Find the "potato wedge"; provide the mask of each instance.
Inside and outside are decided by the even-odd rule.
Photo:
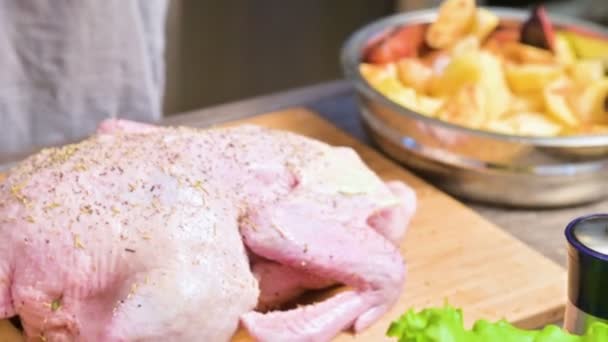
[[[506,78],[503,70],[502,63],[499,58],[492,54],[487,52],[480,52],[478,61],[481,71],[480,84],[483,90],[486,99],[485,110],[489,118],[496,118],[498,117],[507,110],[512,96],[507,84]]]
[[[550,51],[538,48],[528,45],[516,42],[506,42],[503,46],[501,53],[505,59],[511,62],[522,64],[532,63],[533,64],[555,64],[555,57]]]
[[[405,58],[396,63],[397,75],[400,81],[406,86],[414,88],[417,91],[423,94],[427,92],[433,73],[432,69],[424,64],[418,59]]]
[[[485,101],[483,89],[479,85],[473,84],[466,84],[459,89],[453,96],[449,98],[437,112],[437,117],[442,120],[455,124],[471,128],[480,128],[486,122],[487,118],[485,111]]]
[[[387,78],[376,84],[376,89],[388,98],[402,106],[418,113],[428,116],[433,116],[435,113],[441,106],[443,102],[441,99],[431,97],[419,94],[412,88],[404,86],[400,81],[395,78]]]
[[[574,81],[580,85],[586,86],[592,83],[600,80],[604,78],[604,66],[602,61],[597,59],[584,59],[576,62],[569,66],[569,71],[571,76]]]
[[[490,11],[486,9],[482,8],[476,8],[475,14],[472,26],[471,33],[473,35],[480,41],[484,41],[488,37],[491,32],[495,30],[499,23],[499,17]]]
[[[454,57],[450,60],[448,65],[444,68],[441,74],[439,69],[435,77],[434,77],[430,86],[430,94],[442,97],[451,95],[457,91],[465,84],[477,83],[480,81],[482,74],[479,61],[479,53],[473,52],[464,53]]]
[[[510,99],[511,95],[507,84],[500,60],[497,57],[490,53],[482,51],[477,53],[475,52],[464,53],[454,57],[445,69],[444,73],[432,80],[430,88],[431,94],[441,97],[449,97],[466,84],[474,84],[479,85],[487,101],[484,101],[484,112],[491,117],[497,117],[508,109]]]
[[[445,0],[439,8],[437,18],[428,28],[425,36],[425,40],[428,45],[433,48],[438,49],[449,47],[468,32],[469,32],[472,25],[476,10],[475,0]]]
[[[382,65],[362,63],[359,67],[359,69],[362,75],[369,83],[373,85],[387,78],[395,78],[397,74],[397,70],[395,64],[382,64]]]
[[[513,135],[542,137],[582,134],[608,134],[608,56],[608,36],[573,27],[553,28],[543,7],[536,7],[531,18],[523,24],[519,21],[503,20],[489,10],[476,7],[475,0],[443,0],[434,23],[417,26],[424,29],[415,35],[405,32],[395,46],[388,46],[379,60],[366,65],[366,59],[360,66],[361,73],[379,92],[404,107],[416,112],[462,126]],[[421,49],[407,49],[413,43]]]
[[[434,76],[439,76],[443,74],[446,68],[452,61],[452,57],[446,52],[442,50],[440,52],[439,50],[430,53],[421,60],[423,63],[431,68]]]
[[[378,80],[374,83],[374,87],[381,93],[387,97],[394,96],[394,94],[402,94],[408,94],[404,96],[409,96],[410,93],[415,95],[415,90],[409,87],[404,86],[396,77],[388,77],[380,80]]]
[[[554,50],[555,58],[557,62],[563,65],[569,65],[577,61],[576,55],[569,41],[563,33],[558,33],[555,35],[554,46]]]
[[[415,109],[418,113],[431,117],[434,117],[437,112],[444,102],[444,100],[440,98],[436,98],[420,94],[417,94]]]
[[[512,28],[499,28],[490,34],[482,46],[484,50],[494,53],[496,55],[503,56],[503,48],[506,43],[517,43],[520,37],[520,33],[518,29]]]
[[[416,92],[414,89],[405,87],[393,87],[386,85],[379,88],[384,95],[395,102],[411,110],[417,110],[416,105]],[[388,83],[385,80],[384,84]]]
[[[557,65],[547,64],[520,64],[508,63],[505,69],[506,77],[511,90],[512,90],[516,93],[521,93],[540,92],[550,83],[564,74],[561,67]]]
[[[604,78],[589,85],[584,89],[580,95],[575,97],[572,102],[576,112],[583,122],[587,123],[602,124],[608,124],[608,112],[606,107],[606,103],[608,96],[608,79]]]
[[[459,40],[454,44],[450,50],[450,55],[453,57],[464,54],[469,53],[473,53],[478,52],[480,47],[480,41],[476,36],[470,35]]]
[[[581,122],[570,107],[567,99],[573,90],[572,85],[567,79],[561,78],[554,81],[546,87],[543,91],[544,104],[548,114],[553,117],[553,119],[567,126],[574,127]]]
[[[511,98],[510,105],[508,111],[511,112],[539,112],[539,113],[544,111],[544,100],[541,92],[535,92],[531,93],[526,93],[515,95]]]
[[[563,126],[547,117],[543,113],[535,112],[519,112],[510,114],[499,120],[489,121],[485,128],[491,131],[504,134],[528,136],[550,137],[559,135],[563,129]]]

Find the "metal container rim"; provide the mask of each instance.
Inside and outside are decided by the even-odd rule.
[[[608,255],[598,252],[588,247],[577,239],[574,233],[576,226],[583,221],[599,218],[605,218],[608,222],[608,214],[603,214],[597,213],[579,217],[571,221],[567,226],[565,230],[565,235],[568,243],[580,253],[583,253],[601,261],[608,263]]]

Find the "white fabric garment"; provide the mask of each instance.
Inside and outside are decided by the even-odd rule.
[[[98,122],[111,115],[143,121],[153,121],[160,118],[164,79],[164,30],[168,0],[0,0],[0,154],[10,154],[81,138],[93,132]]]

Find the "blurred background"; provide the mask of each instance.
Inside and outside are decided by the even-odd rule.
[[[217,1],[173,0],[170,6],[167,25],[167,79],[164,106],[164,112],[168,115],[221,103],[336,79],[341,77],[338,58],[340,46],[355,29],[375,19],[397,12],[437,6],[439,0],[314,0],[285,2],[277,0],[238,1],[233,0]],[[543,2],[552,13],[573,15],[605,23],[608,10],[608,0],[555,0]],[[525,0],[477,0],[482,5],[529,7],[538,2]]]

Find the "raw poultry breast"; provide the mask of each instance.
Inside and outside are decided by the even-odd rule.
[[[0,317],[20,316],[28,339],[44,341],[229,341],[241,322],[254,338],[263,341],[324,341],[349,328],[359,331],[375,321],[398,299],[404,281],[405,267],[397,245],[415,209],[415,194],[402,182],[383,183],[349,148],[337,148],[294,134],[251,126],[200,130],[185,128],[164,128],[111,119],[101,124],[99,132],[82,143],[40,151],[11,170],[0,191]],[[309,289],[323,288],[336,283],[347,284],[350,289],[319,303],[283,312],[279,305]]]

